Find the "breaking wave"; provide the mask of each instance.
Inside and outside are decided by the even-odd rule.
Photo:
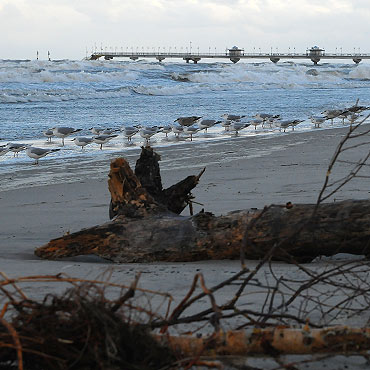
[[[111,89],[91,91],[79,89],[80,90],[63,90],[59,89],[58,91],[13,91],[9,90],[0,92],[0,103],[20,103],[43,102],[57,102],[78,100],[95,99],[116,98],[130,95],[131,93],[130,89],[125,87],[126,88]]]

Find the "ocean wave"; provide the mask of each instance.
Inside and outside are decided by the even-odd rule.
[[[176,81],[183,82],[190,82],[189,75],[190,74],[183,74],[174,72],[170,74],[171,78],[172,79]]]
[[[28,70],[26,71],[18,69],[14,69],[9,71],[0,70],[0,83],[57,83],[80,82],[101,82],[124,81],[132,81],[138,79],[138,75],[135,71],[113,72],[108,72],[104,71],[93,73],[87,71],[67,72],[62,73],[46,70]]]
[[[132,88],[132,91],[137,94],[143,95],[162,96],[167,96],[180,95],[197,93],[206,90],[201,86],[193,86],[185,87],[177,85],[169,86],[158,85],[154,86],[149,86],[141,85]],[[205,89],[209,91],[211,89],[207,88]]]
[[[312,73],[312,69],[305,66],[295,65],[287,65],[283,67],[272,65],[267,66],[265,65],[240,64],[239,66],[228,66],[218,71],[204,71],[193,73],[188,73],[185,75],[173,75],[173,79],[185,79],[191,82],[198,83],[215,84],[245,83],[272,84],[276,84],[283,87],[301,85],[305,86],[320,83],[337,83],[344,80],[344,74],[338,71],[316,70],[317,73]]]
[[[142,73],[164,71],[164,67],[154,63],[145,63],[86,61],[66,61],[58,62],[38,61],[16,62],[8,62],[0,61],[0,83],[39,83],[90,82],[132,81],[140,78]]]

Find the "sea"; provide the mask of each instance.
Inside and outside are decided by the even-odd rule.
[[[323,63],[315,66],[310,62],[281,61],[276,64],[269,61],[243,61],[236,64],[223,61],[187,63],[183,61],[117,60],[60,60],[54,61],[32,60],[0,60],[0,145],[10,143],[24,143],[43,148],[59,148],[60,150],[40,159],[39,166],[34,166],[34,160],[21,151],[17,158],[10,152],[0,156],[0,189],[4,190],[67,181],[77,181],[86,176],[98,176],[100,171],[107,171],[106,161],[117,155],[123,156],[138,153],[145,140],[136,134],[130,144],[119,129],[128,125],[159,126],[171,124],[180,116],[200,116],[204,119],[220,120],[223,113],[245,115],[247,120],[252,118],[258,113],[279,114],[282,119],[299,119],[304,121],[292,131],[281,132],[277,127],[249,127],[239,132],[238,139],[260,135],[288,135],[296,132],[315,129],[309,118],[327,109],[340,109],[353,105],[359,98],[359,104],[370,106],[370,66],[369,62],[353,63]],[[233,140],[235,133],[227,132],[219,124],[207,132],[198,132],[192,139],[188,136],[158,133],[150,141],[151,146],[159,148],[167,146],[189,145],[191,154],[196,156],[196,146],[206,146],[215,141]],[[50,144],[42,132],[57,125],[82,129],[76,136],[92,137],[91,128],[107,128],[116,129],[118,135],[100,150],[97,144],[88,145],[83,151],[71,140],[74,136],[67,137],[62,148],[60,138],[53,138]],[[324,130],[342,126],[342,121],[336,120],[333,125],[326,123],[320,129]],[[38,177],[30,176],[38,168]],[[64,169],[64,175],[56,175]],[[188,162],[191,167],[191,156]]]

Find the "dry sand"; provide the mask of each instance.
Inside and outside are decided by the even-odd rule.
[[[140,287],[171,293],[176,301],[184,297],[195,273],[202,272],[209,287],[229,277],[240,269],[239,261],[210,261],[191,263],[124,264],[117,265],[92,257],[78,257],[62,261],[43,261],[33,255],[34,248],[44,244],[66,232],[71,232],[107,221],[110,196],[107,187],[107,174],[109,170],[109,160],[95,164],[99,169],[93,178],[51,185],[29,187],[0,192],[1,215],[0,232],[1,255],[0,260],[0,270],[12,277],[39,274],[53,274],[64,272],[72,276],[86,278],[95,278],[109,267],[113,268],[112,279],[129,284],[137,272],[141,271]],[[282,135],[231,138],[197,145],[186,143],[156,150],[162,155],[161,168],[164,186],[168,186],[190,174],[196,174],[206,165],[206,170],[193,194],[203,206],[195,205],[195,211],[202,209],[219,214],[237,209],[260,208],[271,203],[284,204],[289,201],[296,203],[312,203],[316,201],[318,193],[322,186],[327,167],[337,145],[348,129],[315,130],[300,133],[292,132]],[[333,200],[369,198],[368,180],[360,179],[352,182],[342,191],[335,195]],[[299,277],[300,272],[294,267],[276,262],[275,267],[278,275]],[[30,292],[32,296],[41,297],[52,288],[46,282]],[[362,147],[348,153],[346,157],[357,161],[362,154],[368,151],[368,147]],[[349,169],[348,164],[342,164],[335,169],[336,176],[346,175]],[[46,161],[31,171],[37,182],[37,175],[47,168]],[[337,263],[332,261],[310,263],[311,268],[324,268],[325,264]],[[221,302],[233,292],[225,292],[216,298]],[[130,162],[134,163],[139,151],[131,153]],[[258,306],[262,298],[253,298],[254,305]],[[251,260],[248,266],[255,266],[256,262]],[[209,305],[207,299],[202,304]],[[260,274],[266,274],[267,269]]]

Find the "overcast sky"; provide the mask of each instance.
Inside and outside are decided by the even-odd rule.
[[[370,0],[0,0],[0,59],[32,59],[36,57],[36,50],[40,51],[40,59],[46,59],[48,49],[53,59],[82,59],[88,50],[104,48],[122,50],[142,50],[163,48],[180,51],[190,47],[191,42],[192,50],[213,51],[221,52],[234,45],[244,48],[246,52],[260,51],[269,52],[271,48],[280,52],[287,51],[305,52],[306,47],[316,45],[325,48],[328,53],[342,48],[343,52],[361,51],[370,53]]]

